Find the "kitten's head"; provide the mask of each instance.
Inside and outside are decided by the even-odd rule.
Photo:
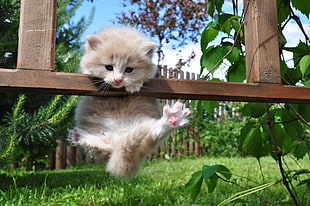
[[[86,74],[96,77],[102,78],[107,83],[116,88],[124,87],[129,92],[139,91],[142,86],[144,81],[148,79],[153,78],[156,72],[156,68],[152,62],[152,55],[157,46],[156,43],[150,40],[134,29],[125,27],[109,27],[96,34],[88,35],[86,38],[86,54],[82,57],[80,65],[80,72]]]

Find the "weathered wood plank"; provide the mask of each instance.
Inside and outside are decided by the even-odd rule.
[[[20,17],[19,39],[17,67],[20,68],[34,69],[47,70],[53,70],[54,66],[55,48],[56,8],[56,0],[21,0]]]
[[[178,99],[197,99],[206,100],[229,101],[271,102],[306,103],[310,103],[310,87],[303,87],[287,86],[279,84],[259,83],[239,83],[221,82],[207,81],[189,80],[167,79],[154,79],[145,84],[144,88],[138,94],[143,95],[152,96],[157,98]],[[128,94],[123,90],[112,89],[104,93],[98,92],[96,87],[91,83],[91,79],[86,75],[73,73],[64,73],[34,70],[18,70],[0,69],[0,91],[25,93],[29,92],[61,94],[79,95],[108,96],[120,96]]]
[[[266,83],[281,83],[280,68],[279,58],[278,35],[278,26],[276,2],[275,0],[244,0],[245,19],[244,20],[245,34],[246,66],[246,70],[247,82]]]

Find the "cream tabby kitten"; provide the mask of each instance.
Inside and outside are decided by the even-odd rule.
[[[183,109],[182,103],[177,102],[170,108],[167,104],[164,108],[162,113],[157,99],[145,96],[139,96],[131,94],[140,90],[144,82],[149,79],[154,77],[156,69],[152,62],[152,55],[157,46],[156,44],[134,29],[125,27],[109,27],[96,34],[88,35],[86,42],[86,52],[81,60],[79,72],[102,79],[101,89],[111,86],[115,88],[119,88],[124,87],[129,94],[128,96],[120,97],[93,97],[91,96],[83,97],[77,106],[75,115],[76,125],[74,129],[69,131],[69,139],[72,145],[79,145],[84,148],[93,157],[107,161],[106,169],[113,175],[118,176],[129,177],[136,174],[141,164],[147,156],[157,149],[160,142],[176,128],[186,125],[188,121],[186,118],[190,113],[189,109]]]

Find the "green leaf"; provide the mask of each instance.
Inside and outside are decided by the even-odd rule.
[[[298,64],[303,56],[308,55],[309,55],[308,47],[304,42],[300,41],[298,45],[296,46],[298,47],[286,47],[282,49],[292,52],[293,52],[293,56],[294,64],[297,65],[298,65]]]
[[[220,63],[220,61],[225,54],[226,54],[225,51],[223,51],[222,47],[218,46],[215,47],[211,46],[213,47],[209,47],[206,51],[201,57],[200,64],[201,62],[201,67],[202,69],[206,69],[210,71],[212,70],[212,74],[214,72],[216,68],[217,68],[221,65],[222,61]],[[215,66],[216,65],[218,66]]]
[[[286,78],[285,75],[287,73],[288,67],[284,61],[282,59],[280,62],[281,79],[285,79]],[[286,84],[285,80],[284,82],[283,80],[283,84]]]
[[[307,76],[305,75],[310,74],[310,55],[305,55],[307,56],[303,56],[300,61],[300,70],[303,76]]]
[[[307,87],[310,87],[310,77],[304,81],[304,85]]]
[[[278,16],[278,23],[282,23],[283,21],[287,19],[290,14],[290,3],[289,1],[277,0],[277,4]]]
[[[222,175],[228,180],[231,178],[232,174],[228,168],[223,165],[219,165],[219,166],[216,172],[221,174]]]
[[[292,106],[297,107],[297,110],[300,115],[307,121],[310,122],[310,104],[300,104],[298,105],[294,105]]]
[[[251,134],[251,130],[255,127],[253,126],[257,123],[254,121],[248,121],[244,127],[243,126],[240,133],[239,144],[239,150],[242,150],[245,139]]]
[[[217,174],[213,175],[210,177],[208,183],[207,181],[208,193],[212,193],[215,189],[217,185],[218,180],[218,176],[216,175]]]
[[[274,124],[273,127],[274,131],[275,139],[278,145],[282,148],[282,146],[283,140],[286,135],[284,128],[283,129],[282,125],[278,124]]]
[[[283,139],[281,147],[284,154],[285,153],[289,153],[291,152],[296,148],[297,142],[292,140],[292,138],[288,136],[285,136]]]
[[[242,115],[245,116],[251,117],[258,118],[265,114],[265,105],[262,103],[249,103],[245,105],[241,110]]]
[[[304,174],[309,174],[310,172],[309,170],[305,169],[301,169],[299,170],[293,170],[296,172],[292,175],[294,176],[292,177]]]
[[[248,138],[245,139],[244,144],[244,149],[250,154],[258,159],[264,155],[263,146],[262,136],[261,132],[260,127],[256,127],[248,137]]]
[[[297,146],[294,152],[294,156],[298,159],[296,160],[301,159],[307,154],[308,150],[308,147],[306,143],[304,142],[300,143],[302,144],[297,145]]]
[[[281,119],[283,122],[287,122],[283,124],[285,130],[288,136],[294,140],[302,140],[302,136],[304,132],[301,124],[299,121],[295,121],[291,122],[292,119],[296,118],[294,114],[293,116],[292,113],[293,112],[287,111],[286,110],[282,112]]]
[[[202,171],[203,177],[207,180],[211,177],[217,173],[221,174],[223,176],[228,180],[231,178],[232,174],[228,168],[226,166],[222,165],[214,165],[210,166],[208,165],[204,165]]]
[[[219,102],[217,101],[203,101],[202,104],[206,111],[208,111],[209,114],[214,114],[214,110],[219,104]]]
[[[221,11],[222,7],[224,3],[224,0],[209,0],[208,3],[208,14],[212,17],[214,17],[215,11],[216,10],[219,14]]]
[[[228,168],[222,165],[214,165],[210,166],[208,165],[204,165],[202,170],[202,174],[207,184],[208,188],[208,192],[210,193],[214,191],[216,187],[218,179],[219,179],[218,174],[220,174],[226,178],[228,180],[231,178],[232,174]]]
[[[231,34],[230,33],[232,26],[230,20],[230,18],[233,16],[230,14],[221,14],[220,16],[219,14],[218,20],[219,18],[219,23],[221,30],[222,31],[227,34]]]
[[[210,166],[208,165],[204,165],[202,170],[202,174],[205,180],[207,180],[212,176],[214,175],[217,170],[219,166],[220,165],[214,165]]]
[[[196,199],[201,189],[202,184],[203,180],[202,171],[198,171],[193,174],[192,175],[190,179],[186,184],[185,186],[185,190],[191,194],[191,197],[193,201]]]
[[[290,85],[294,85],[302,78],[302,74],[299,68],[294,68],[296,69],[287,69],[287,71],[284,78],[286,80],[285,83],[287,83],[287,81]]]
[[[293,7],[294,7],[302,13],[309,18],[310,18],[310,7],[308,6],[309,2],[309,0],[292,0],[292,3]]]
[[[204,54],[206,51],[206,49],[209,43],[214,40],[217,36],[219,32],[219,31],[212,26],[211,28],[207,27],[203,30],[201,38],[201,50]]]
[[[236,63],[231,65],[228,69],[226,77],[229,82],[242,82],[244,81],[246,77],[246,73],[245,62],[238,62]]]
[[[219,24],[222,32],[226,33],[226,34],[230,35],[233,28],[237,32],[240,26],[240,17],[238,16],[234,16],[230,14],[221,14],[218,19],[219,19]]]
[[[306,184],[308,189],[310,189],[310,179],[304,179],[306,180],[302,180],[297,186],[302,186],[300,185]]]

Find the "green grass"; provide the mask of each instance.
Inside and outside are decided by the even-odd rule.
[[[201,192],[195,202],[192,201],[189,194],[184,190],[184,186],[190,178],[193,173],[201,169],[203,165],[207,165],[222,164],[229,168],[233,174],[232,180],[236,182],[244,187],[249,188],[281,179],[276,163],[270,158],[262,158],[261,163],[264,178],[261,174],[259,166],[257,162],[254,158],[214,158],[203,157],[197,158],[169,161],[161,160],[149,161],[137,176],[131,179],[120,179],[111,177],[104,170],[103,165],[99,164],[84,164],[71,169],[54,171],[29,172],[21,171],[0,171],[0,205],[81,205],[175,205],[216,205],[236,193],[242,191],[239,187],[223,182],[219,182],[216,190],[212,193],[208,193],[204,182]],[[289,200],[289,196],[282,184],[278,184],[268,189],[257,193],[262,197],[275,204],[275,206],[277,202]],[[307,205],[310,201],[310,193],[304,185],[296,188],[300,199],[303,205]],[[286,162],[290,169],[310,168],[309,159],[305,159],[296,163],[291,159]],[[243,199],[249,202],[245,205],[271,205],[255,196],[251,195]]]

